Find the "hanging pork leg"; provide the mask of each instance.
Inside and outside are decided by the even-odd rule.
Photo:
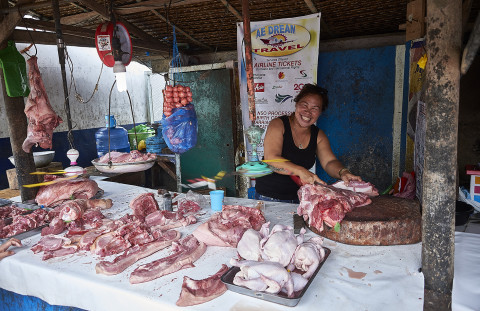
[[[23,150],[28,153],[31,151],[31,147],[36,144],[43,148],[47,149],[52,149],[52,139],[53,131],[62,121],[62,120],[51,107],[40,73],[37,63],[37,58],[34,56],[27,60],[29,68],[29,73],[28,73],[30,88],[30,93],[28,97],[24,111],[29,121],[28,123],[27,136],[22,146]]]

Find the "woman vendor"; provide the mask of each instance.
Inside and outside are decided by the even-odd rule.
[[[273,119],[268,126],[264,140],[264,160],[278,160],[274,162],[267,162],[273,169],[274,173],[256,179],[256,191],[255,198],[261,200],[294,203],[298,203],[297,191],[299,187],[289,175],[299,176],[302,184],[318,182],[325,184],[317,175],[308,170],[315,164],[315,157],[317,157],[322,167],[331,177],[343,180],[347,184],[351,181],[362,181],[361,177],[352,174],[336,157],[332,151],[326,134],[315,125],[318,118],[328,105],[327,90],[314,84],[306,84],[295,98],[295,112],[288,116],[283,116]],[[277,161],[283,158],[290,161]]]

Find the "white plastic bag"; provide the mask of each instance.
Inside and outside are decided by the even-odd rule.
[[[480,212],[480,203],[473,200],[469,199],[470,195],[468,191],[465,188],[461,187],[459,189],[459,193],[458,200],[466,203],[474,207],[474,209],[478,212]]]

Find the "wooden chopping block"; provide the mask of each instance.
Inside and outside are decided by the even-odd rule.
[[[356,208],[347,214],[341,223],[341,228],[338,233],[332,228],[325,225],[323,232],[319,232],[314,228],[309,228],[314,232],[332,240],[347,244],[356,245],[393,245],[412,244],[420,242],[422,237],[421,222],[421,211],[419,201],[394,197],[389,195],[384,195],[372,198],[372,204],[365,206]]]
[[[9,189],[13,189],[15,190],[19,189],[18,181],[17,178],[16,169],[14,168],[6,171],[7,176],[9,185]],[[61,162],[51,162],[50,164],[44,167],[40,168],[36,168],[37,173],[38,172],[51,172],[60,170],[64,170]],[[44,181],[44,175],[37,175],[37,179],[39,183]]]

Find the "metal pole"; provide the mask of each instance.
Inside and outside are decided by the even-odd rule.
[[[10,97],[7,95],[3,72],[3,69],[0,68],[0,78],[5,107],[11,146],[15,163],[17,178],[20,189],[21,200],[24,201],[34,199],[38,188],[25,188],[21,185],[29,184],[37,182],[37,176],[28,174],[35,171],[35,167],[32,153],[25,153],[22,148],[23,142],[27,136],[27,127],[28,125],[26,116],[23,110],[25,106],[23,97]],[[0,8],[8,8],[8,2],[5,0],[0,1]],[[3,49],[7,47],[7,40],[0,44],[0,49]],[[0,15],[0,23],[3,19],[3,15]]]
[[[249,4],[248,0],[242,0],[242,5],[243,25],[244,31],[245,53],[246,70],[247,78],[248,104],[249,108],[249,117],[253,124],[256,119],[255,99],[254,80],[253,74],[252,55],[251,32],[250,23],[249,8]]]
[[[426,120],[422,204],[423,208],[422,223],[422,270],[424,274],[424,310],[451,310],[452,290],[454,267],[454,223],[456,196],[457,149],[460,78],[460,63],[462,27],[462,0],[427,0],[426,37],[426,46],[428,60],[426,70],[426,92],[425,96]]]
[[[59,4],[58,0],[52,0],[53,13],[55,20],[55,25],[57,40],[57,47],[62,78],[64,92],[65,104],[65,109],[67,117],[68,134],[67,134],[70,146],[70,148],[74,148],[73,141],[72,126],[70,109],[69,102],[68,85],[66,77],[65,62],[65,48],[61,26],[60,21],[60,17]]]
[[[177,187],[177,191],[180,193],[182,193],[181,179],[181,169],[180,154],[176,153],[175,154],[175,161],[176,175]]]

